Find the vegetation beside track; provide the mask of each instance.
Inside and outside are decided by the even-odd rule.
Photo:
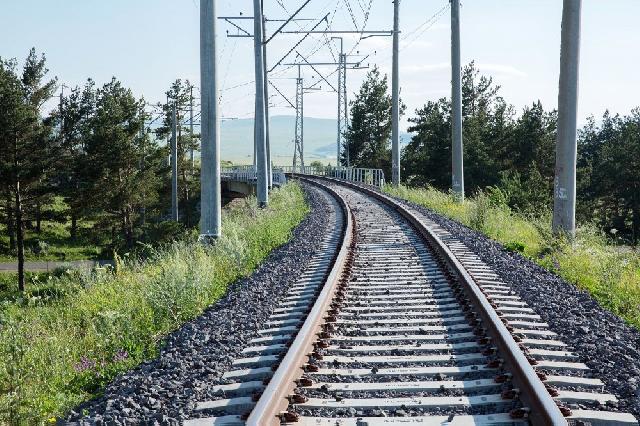
[[[92,397],[118,373],[126,370],[155,355],[161,338],[202,312],[207,307],[223,296],[229,284],[242,277],[249,275],[272,250],[288,241],[295,226],[300,223],[308,211],[301,188],[294,182],[272,193],[270,206],[265,210],[258,209],[254,199],[240,200],[223,212],[223,237],[211,248],[195,243],[195,234],[184,235],[184,239],[158,249],[151,249],[146,260],[132,259],[126,254],[117,259],[115,268],[85,273],[75,271],[52,276],[42,283],[33,285],[27,292],[0,300],[0,423],[34,424],[55,419],[77,404]]]
[[[602,306],[623,318],[635,327],[640,328],[640,253],[636,250],[612,244],[611,239],[595,226],[585,225],[578,227],[575,242],[553,236],[551,232],[550,212],[536,215],[525,215],[512,211],[503,201],[499,191],[480,192],[474,197],[466,199],[464,203],[457,203],[451,195],[433,188],[408,188],[403,186],[396,188],[387,185],[385,192],[425,207],[474,229],[503,244],[506,249],[519,252],[543,267],[557,274],[580,288],[587,290]]]

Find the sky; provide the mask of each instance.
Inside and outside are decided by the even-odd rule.
[[[50,74],[68,86],[82,85],[89,76],[101,85],[115,76],[150,103],[163,101],[169,84],[177,78],[188,79],[199,88],[199,0],[0,0],[0,57],[23,60],[32,46],[46,54]],[[539,99],[548,110],[557,106],[562,0],[463,0],[461,11],[462,63],[475,61],[482,74],[491,76],[502,87],[500,94],[519,109]],[[579,122],[583,123],[588,115],[600,116],[605,110],[625,114],[640,103],[640,28],[637,24],[640,8],[640,0],[583,0],[579,109]],[[450,95],[450,17],[447,0],[402,0],[400,16],[401,40],[400,65],[401,97],[408,109],[401,126],[406,129],[408,118],[427,101]],[[217,26],[222,116],[229,118],[250,118],[253,114],[253,39],[226,37],[238,32],[229,24],[219,19]],[[332,30],[362,30],[365,25],[367,30],[388,30],[392,28],[393,5],[391,0],[312,0],[298,16],[317,19],[328,14]],[[359,34],[344,35],[344,51],[355,54],[349,60],[380,67],[383,73],[391,73],[391,37],[374,37],[359,41]],[[305,95],[305,116],[335,119],[337,97],[324,82],[323,90]],[[329,42],[321,36],[309,36],[297,49],[304,54],[317,50],[308,60],[333,63],[338,41]],[[270,79],[290,100],[294,101],[297,69],[278,66],[270,75]],[[273,66],[302,36],[293,34],[278,34],[268,45],[268,63]],[[284,19],[302,4],[303,0],[265,0],[265,16],[269,19]],[[253,16],[251,0],[216,0],[218,16]],[[286,100],[271,90],[272,115],[294,115]],[[351,100],[366,74],[366,70],[348,71],[347,90]],[[306,85],[313,84],[320,78],[310,69],[302,69]],[[290,23],[285,29],[295,30],[315,25],[316,20]],[[269,21],[266,28],[269,36],[281,23]],[[237,23],[252,32],[252,21],[246,20]],[[332,74],[335,67],[318,67],[324,75]],[[335,73],[327,78],[335,87],[338,78]],[[290,55],[283,63],[293,61],[296,56]]]

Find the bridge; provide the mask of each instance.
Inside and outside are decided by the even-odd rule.
[[[287,175],[295,174],[339,179],[351,182],[373,186],[379,188],[383,188],[386,182],[383,170],[379,169],[347,167],[331,167],[301,166],[299,167],[289,166],[272,167],[271,187],[279,187],[287,182]],[[258,183],[258,174],[257,167],[252,165],[240,165],[242,166],[223,167],[221,170],[221,181],[223,190],[249,195],[255,195]]]

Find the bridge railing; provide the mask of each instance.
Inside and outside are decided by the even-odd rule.
[[[221,177],[225,179],[250,183],[255,183],[257,180],[257,170],[255,166],[251,165],[244,165],[240,166],[221,167]],[[286,183],[286,177],[284,172],[281,168],[273,167],[272,170],[272,183],[275,185],[282,185]]]
[[[366,184],[379,187],[384,187],[385,181],[384,172],[380,169],[344,167],[329,167],[331,166],[322,167],[311,166],[299,167],[285,166],[280,168],[286,173],[296,173],[310,175],[323,176],[343,179],[349,181]]]

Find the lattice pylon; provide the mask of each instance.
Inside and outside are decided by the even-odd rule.
[[[298,165],[298,158],[300,163],[301,171],[304,167],[304,156],[303,133],[304,128],[303,121],[304,114],[303,111],[304,106],[303,103],[304,90],[303,85],[303,79],[299,77],[296,80],[296,114],[295,125],[294,148],[293,166],[294,171]]]

